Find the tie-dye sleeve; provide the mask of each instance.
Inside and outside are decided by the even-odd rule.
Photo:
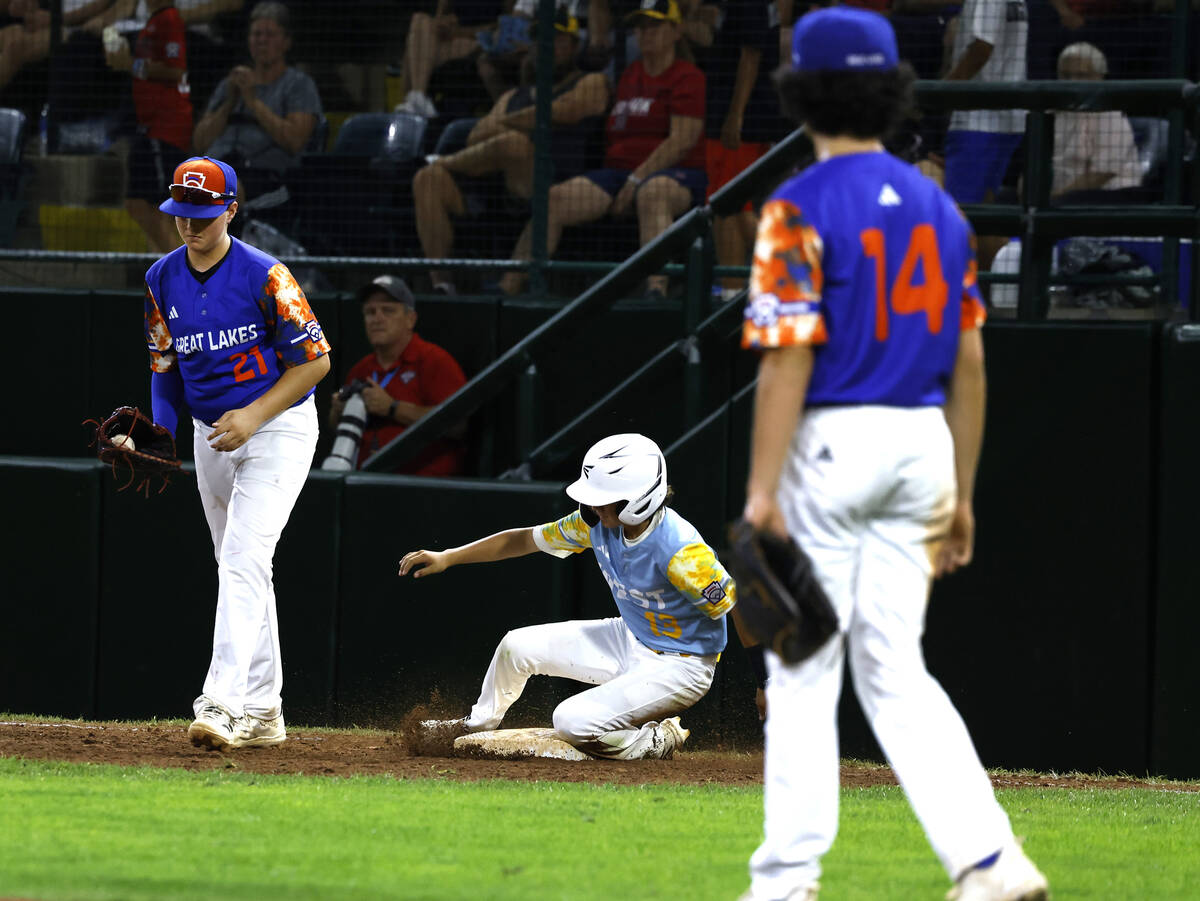
[[[669,562],[667,575],[672,585],[687,597],[703,612],[712,619],[718,619],[736,605],[736,588],[732,578],[717,559],[711,548],[702,542],[695,542],[685,546],[675,553]]]
[[[165,318],[150,286],[147,283],[144,306],[144,327],[148,350],[150,355],[152,372],[161,373],[171,372],[177,365],[177,357],[172,348],[172,338]]]
[[[978,271],[976,248],[976,240],[973,230],[968,227],[969,248],[967,266],[963,279],[961,308],[960,330],[964,331],[982,327],[986,320],[986,309],[980,294],[977,275]]]
[[[761,349],[803,344],[820,344],[827,340],[822,298],[824,272],[822,266],[823,242],[815,227],[806,220],[797,206],[787,200],[775,199],[764,205],[755,244],[750,286],[743,327],[742,346],[748,349]]]
[[[534,542],[543,552],[562,558],[579,553],[591,547],[590,530],[577,509],[571,514],[556,521],[532,528]]]
[[[269,270],[265,288],[266,313],[274,312],[274,328],[274,349],[283,367],[290,368],[310,361],[330,352],[330,346],[319,325],[300,286],[287,268],[281,263],[277,263]]]

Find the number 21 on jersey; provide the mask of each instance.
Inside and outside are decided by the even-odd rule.
[[[874,262],[876,303],[875,336],[878,341],[886,341],[890,331],[890,314],[907,315],[925,312],[928,331],[932,334],[940,333],[943,323],[943,313],[948,301],[949,291],[943,273],[935,228],[930,223],[919,223],[912,228],[900,268],[889,290],[886,280],[886,266],[887,256],[884,232],[877,228],[864,229],[860,234],[864,254]],[[922,267],[923,281],[919,284],[913,284],[918,264]]]
[[[255,378],[256,374],[263,376],[267,375],[267,367],[259,346],[255,345],[251,349],[249,353],[234,353],[228,358],[234,362],[233,373],[235,383]]]

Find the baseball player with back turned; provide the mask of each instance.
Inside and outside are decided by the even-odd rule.
[[[808,13],[794,27],[791,70],[778,78],[784,109],[810,130],[818,162],[782,186],[764,207],[755,252],[742,344],[761,350],[745,518],[757,527],[793,536],[810,557],[839,617],[840,631],[805,661],[789,666],[768,650],[764,841],[750,859],[752,901],[817,898],[821,858],[834,842],[838,817],[839,760],[836,716],[846,653],[861,707],[953,885],[948,897],[965,901],[1033,901],[1047,896],[1047,881],[1019,847],[957,710],[924,665],[921,641],[931,578],[969,563],[973,546],[973,486],[983,427],[985,381],[980,326],[983,321],[971,230],[947,195],[915,169],[884,152],[881,141],[909,104],[912,72],[900,64],[893,29],[883,16],[843,6]]]
[[[565,489],[580,508],[555,522],[500,532],[457,548],[440,551],[419,550],[404,555],[398,574],[425,577],[459,564],[495,561],[542,551],[562,559],[590,548],[612,592],[619,617],[538,625],[509,631],[500,642],[488,668],[478,700],[465,719],[428,723],[446,735],[496,729],[532,674],[556,676],[596,685],[560,703],[552,715],[557,736],[593,756],[621,759],[670,757],[689,735],[677,716],[706,695],[727,637],[725,616],[736,604],[733,581],[694,527],[666,505],[669,495],[665,460],[657,444],[641,434],[619,434],[602,439],[585,454],[580,478]]]
[[[306,478],[314,454],[318,427],[312,389],[329,370],[328,345],[299,285],[283,264],[227,234],[236,210],[237,177],[232,167],[222,161],[201,156],[179,164],[161,210],[173,216],[184,245],[156,262],[146,274],[145,329],[151,359],[153,420],[174,433],[184,404],[193,418],[196,477],[218,564],[219,584],[211,664],[187,734],[194,745],[220,749],[278,744],[287,738],[281,710],[282,670],[272,571],[274,549]]]

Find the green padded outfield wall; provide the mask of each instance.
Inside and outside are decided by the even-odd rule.
[[[979,534],[975,564],[936,587],[924,646],[932,670],[964,713],[986,764],[1199,776],[1189,638],[1196,633],[1194,514],[1200,495],[1193,464],[1197,437],[1192,406],[1200,357],[1191,341],[1175,341],[1151,323],[991,323],[985,331],[990,379],[989,423],[978,487]],[[472,700],[491,651],[506,629],[551,618],[609,615],[613,607],[592,560],[542,557],[463,569],[415,584],[395,578],[396,561],[410,547],[458,544],[498,528],[553,519],[570,508],[559,484],[317,475],[306,489],[276,557],[289,705],[318,721],[393,723],[408,705],[439,697],[451,711]],[[7,542],[10,609],[3,635],[6,657],[0,707],[28,712],[185,716],[207,664],[215,594],[211,544],[188,475],[164,495],[146,500],[114,492],[109,475],[97,463],[45,461],[46,469],[8,458],[0,466],[18,509],[31,510],[35,527]],[[681,510],[718,544],[711,532],[741,509],[750,396],[682,441],[671,462]],[[705,736],[755,737],[758,723],[745,719],[750,697],[740,651],[731,646],[715,691],[695,713]],[[516,714],[541,721],[568,686],[542,679]],[[871,753],[867,729],[844,715],[844,750]],[[145,583],[146,568],[165,588],[154,606],[123,587]],[[45,663],[45,636],[67,646],[63,668]],[[51,612],[28,599],[60,598]],[[61,673],[62,679],[27,679],[26,673]]]

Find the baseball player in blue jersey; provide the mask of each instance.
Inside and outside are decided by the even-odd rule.
[[[151,359],[153,420],[174,433],[185,404],[193,419],[197,483],[218,562],[219,584],[211,664],[187,734],[194,744],[219,750],[281,743],[287,737],[281,710],[282,671],[272,569],[274,549],[307,476],[314,453],[318,428],[312,389],[329,370],[329,347],[300,287],[284,265],[227,234],[236,211],[237,173],[222,160],[192,157],[178,166],[161,210],[173,216],[184,245],[153,264],[146,274],[145,329]]]
[[[742,344],[761,351],[745,516],[754,526],[793,536],[808,553],[838,614],[841,630],[808,660],[788,666],[768,650],[764,841],[751,858],[751,887],[745,899],[816,899],[821,858],[835,839],[838,815],[838,699],[846,654],[862,709],[954,886],[948,897],[968,901],[1031,901],[1047,897],[1047,881],[1018,846],[958,712],[924,665],[921,640],[931,579],[970,562],[973,545],[973,486],[983,427],[985,380],[979,327],[983,324],[971,230],[946,194],[910,166],[886,154],[880,141],[901,116],[910,98],[912,71],[899,63],[895,37],[885,17],[839,6],[807,14],[794,29],[791,71],[778,76],[784,110],[810,130],[818,162],[780,188],[764,207],[755,252]]]
[[[621,434],[602,439],[585,454],[580,478],[567,487],[567,494],[581,505],[578,510],[555,522],[500,532],[461,547],[440,551],[419,550],[404,555],[398,573],[425,577],[459,564],[495,561],[542,551],[563,558],[591,549],[613,595],[620,616],[608,619],[545,624],[512,630],[500,641],[484,679],[481,694],[467,718],[453,723],[461,734],[497,728],[509,707],[519,698],[529,677],[541,673],[596,685],[564,701],[554,710],[553,725],[560,738],[593,756],[624,759],[670,757],[689,735],[677,717],[707,693],[727,637],[724,615],[735,606],[733,581],[694,527],[668,507],[666,461],[655,442],[638,434]]]

